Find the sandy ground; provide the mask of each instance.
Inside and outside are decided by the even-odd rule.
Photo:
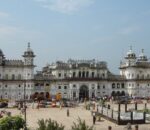
[[[84,120],[86,121],[87,125],[92,126],[92,119],[91,112],[87,110],[84,109],[83,106],[78,106],[80,107],[73,108],[69,108],[70,114],[69,118],[68,116],[67,118],[67,108],[61,108],[63,109],[57,108],[40,108],[39,110],[37,109],[33,109],[30,107],[27,108],[27,126],[31,128],[31,130],[36,130],[37,126],[38,127],[37,123],[39,119],[47,119],[52,118],[50,119],[55,120],[59,123],[64,125],[65,126],[65,130],[70,130],[73,123],[73,122],[77,122],[77,120],[79,117]],[[111,122],[107,121],[103,119],[100,120],[102,121],[96,123],[94,126],[95,130],[107,130],[108,128],[108,126],[112,126],[112,130],[125,130],[124,127],[126,126],[119,126]],[[5,110],[7,111],[9,111],[13,114],[11,115],[16,115],[20,114],[20,110],[14,109],[9,109],[11,108],[7,109]],[[141,125],[139,126],[139,130],[150,130],[150,124],[144,124],[146,125]],[[133,130],[134,130],[134,126],[132,126]]]

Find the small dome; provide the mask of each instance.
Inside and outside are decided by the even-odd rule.
[[[30,42],[28,42],[28,44],[27,51],[25,51],[23,57],[35,57],[34,53],[30,47]]]
[[[131,45],[129,52],[128,50],[126,57],[124,58],[129,59],[136,59],[136,54],[133,52],[132,47]]]
[[[139,56],[138,62],[139,61],[148,61],[147,57],[144,53],[144,49],[142,49],[142,51],[140,55]]]

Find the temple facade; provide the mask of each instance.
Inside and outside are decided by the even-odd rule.
[[[49,64],[43,67],[41,71],[34,72],[34,58],[35,56],[33,51],[30,47],[30,43],[28,43],[27,49],[22,56],[23,56],[23,60],[8,60],[5,56],[1,49],[0,52],[0,98],[16,100],[25,99],[23,98],[29,99],[32,97],[36,98],[40,96],[47,98],[59,96],[62,98],[71,99],[71,100],[75,99],[79,100],[87,98],[88,99],[95,98],[99,98],[105,96],[123,96],[127,95],[135,97],[144,97],[142,96],[150,97],[150,61],[144,53],[144,50],[142,50],[138,57],[131,48],[129,50],[126,55],[121,62],[119,67],[120,71],[120,75],[113,74],[109,69],[105,61],[98,61],[94,59],[90,60],[78,60],[70,59],[67,61],[58,61]]]
[[[57,95],[61,95],[62,98],[74,99],[91,98],[97,98],[105,96],[124,96],[126,95],[134,97],[141,97],[145,96],[146,97],[150,96],[150,63],[147,57],[144,53],[143,49],[137,58],[136,54],[132,51],[132,46],[122,61],[121,61],[119,69],[120,69],[120,75],[113,74],[108,68],[107,63],[103,61],[96,61],[95,59],[91,60],[76,60],[70,59],[67,61],[58,61],[54,63],[52,63],[43,67],[42,71],[37,72],[35,76],[35,86],[36,94],[42,93],[43,95],[46,91],[46,95],[50,95],[53,96]]]
[[[73,99],[81,99],[88,98],[86,99],[93,98],[99,98],[103,96],[115,95],[126,95],[127,91],[125,87],[125,82],[122,76],[112,74],[109,70],[106,62],[93,60],[75,60],[69,59],[67,62],[59,61],[56,62],[46,66],[41,73],[41,76],[46,77],[50,79],[49,85],[50,95],[56,95],[61,94],[62,98]],[[40,83],[36,85],[39,87]]]

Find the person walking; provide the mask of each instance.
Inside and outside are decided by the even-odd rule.
[[[93,125],[95,125],[96,120],[96,116],[94,111],[93,113]]]
[[[39,109],[40,105],[39,107],[40,102],[38,101],[37,107],[38,111]]]
[[[32,103],[32,109],[34,109],[34,100]]]
[[[67,116],[68,118],[70,114],[69,113],[69,109],[67,109]]]

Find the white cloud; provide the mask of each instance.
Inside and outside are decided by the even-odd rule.
[[[102,37],[98,36],[100,37],[96,37],[92,40],[91,44],[92,43],[96,44],[94,45],[99,44],[107,44],[111,43],[111,42],[116,40],[116,38],[117,40],[116,35],[110,35],[106,36],[100,36]]]
[[[9,16],[9,14],[5,12],[0,12],[0,18],[5,18]]]
[[[36,1],[41,3],[43,7],[48,9],[62,13],[71,14],[74,12],[78,11],[84,7],[87,7],[91,5],[95,0],[36,0]]]
[[[129,26],[127,27],[122,29],[120,33],[126,35],[134,33],[139,31],[140,29],[140,27],[138,26]]]
[[[0,26],[0,38],[4,37],[5,38],[8,36],[14,35],[15,34],[19,31],[17,27],[7,26]]]
[[[26,28],[14,26],[2,25],[0,25],[0,40],[3,41],[1,40],[6,41],[11,41],[9,40],[13,41],[17,40],[16,41],[20,39],[20,41],[24,41],[28,40],[35,41],[40,39],[44,39],[43,38],[45,35],[39,31],[37,30],[26,29]]]

